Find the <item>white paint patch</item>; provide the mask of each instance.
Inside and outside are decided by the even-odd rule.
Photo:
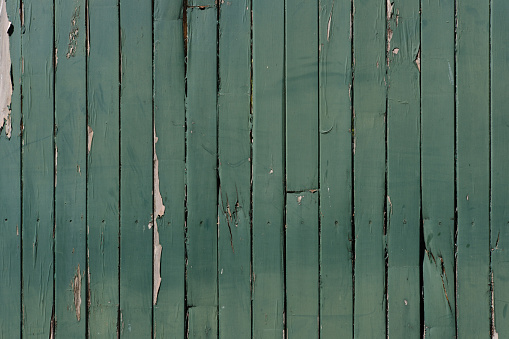
[[[87,127],[88,131],[88,152],[89,154],[91,149],[93,136],[94,133],[91,127],[89,126]]]
[[[11,75],[11,63],[8,31],[11,24],[7,16],[5,0],[0,0],[0,131],[5,128],[5,134],[10,139],[12,130],[11,117],[11,108],[10,110],[12,92]]]
[[[154,125],[154,171],[153,175],[154,175],[153,201],[154,205],[153,221],[154,229],[154,256],[153,260],[154,266],[153,273],[154,271],[153,282],[153,304],[155,305],[157,302],[158,292],[161,284],[160,265],[161,258],[162,248],[159,241],[159,236],[157,222],[157,218],[163,216],[165,212],[165,207],[163,203],[162,198],[159,187],[158,160],[156,152],[156,144],[158,140]]]

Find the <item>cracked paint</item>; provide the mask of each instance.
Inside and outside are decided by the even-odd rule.
[[[153,200],[154,211],[153,215],[154,235],[154,248],[153,263],[154,267],[153,272],[153,304],[155,305],[157,302],[158,293],[161,283],[160,266],[162,247],[159,241],[159,236],[157,222],[157,218],[161,217],[165,214],[165,209],[159,187],[159,179],[158,160],[155,146],[158,140],[154,126],[154,157],[153,161],[154,177]],[[149,224],[149,228],[152,226]]]

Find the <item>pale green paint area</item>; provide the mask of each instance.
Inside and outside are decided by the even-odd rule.
[[[489,4],[472,1],[459,1],[457,5],[458,35],[456,42],[457,109],[456,126],[457,160],[456,164],[457,178],[457,300],[457,337],[490,338],[490,295],[489,291],[490,281],[490,199],[489,174],[490,170],[489,155],[489,23]]]
[[[351,1],[321,1],[319,17],[319,39],[320,43],[319,76],[320,164],[320,214],[321,228],[320,251],[320,334],[322,338],[351,338],[353,334],[353,319],[352,240],[352,133],[351,84],[352,80],[350,23]]]
[[[318,200],[318,194],[309,192],[287,193],[286,218],[286,281],[287,317],[288,336],[292,338],[319,338],[319,299],[318,295],[319,287],[319,279],[318,237],[319,233]]]
[[[119,164],[119,34],[117,1],[89,0],[88,7],[90,47],[88,57],[88,101],[87,152],[88,156],[87,203],[88,261],[90,300],[90,306],[88,312],[88,330],[90,338],[110,338],[116,336],[119,301],[119,278],[118,274],[119,256],[118,250],[119,242]]]
[[[454,51],[454,1],[429,2],[422,2],[421,27],[421,164],[423,236],[424,250],[423,257],[424,329],[427,338],[452,338],[456,336],[455,313],[455,274],[454,267],[455,255],[454,234],[455,230],[454,159],[455,146],[454,133],[455,126],[454,107],[455,60]]]
[[[388,324],[388,336],[399,338],[416,338],[421,334],[420,242],[421,229],[420,220],[420,102],[420,73],[416,61],[420,46],[420,31],[419,0],[395,2],[391,12],[387,14],[388,43],[387,94],[387,196],[386,210],[387,216],[387,251],[388,255],[387,292],[389,296],[387,320]]]
[[[253,338],[282,338],[284,329],[283,317],[284,309],[284,265],[283,261],[284,211],[284,179],[285,175],[283,151],[284,147],[284,78],[284,1],[265,0],[253,2],[253,91],[252,95],[253,105],[253,179],[252,244],[253,248],[252,307]]]
[[[219,29],[219,60],[218,123],[218,153],[220,186],[219,190],[218,205],[219,238],[218,243],[219,338],[249,338],[251,334],[251,231],[250,223],[251,197],[250,187],[251,171],[250,101],[251,69],[250,41],[251,21],[250,8],[242,1],[220,4]]]
[[[385,197],[385,130],[386,91],[385,28],[386,14],[384,1],[354,1],[355,10],[353,27],[354,37],[354,79],[353,83],[354,93],[354,173],[355,271],[354,338],[372,338],[385,336],[386,328],[385,260],[384,210]]]

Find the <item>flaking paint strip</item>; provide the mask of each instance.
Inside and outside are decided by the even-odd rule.
[[[161,284],[160,265],[161,258],[162,248],[159,241],[159,236],[157,222],[157,218],[162,217],[165,212],[165,207],[163,203],[162,198],[159,187],[158,160],[156,152],[156,144],[158,140],[154,125],[154,174],[154,186],[153,190],[154,202],[153,223],[154,227],[154,242],[153,273],[153,304],[155,305],[157,302],[158,292]],[[149,223],[149,227],[151,226]]]
[[[74,296],[74,303],[77,320],[80,321],[81,315],[81,275],[79,263],[76,270],[76,273],[71,282]]]
[[[91,149],[93,136],[94,133],[91,127],[89,125],[87,129],[88,131],[88,145],[87,150],[88,148],[88,152],[89,154]]]
[[[11,25],[11,23],[7,16],[5,0],[0,0],[0,133],[4,128],[6,136],[10,139],[12,130],[11,117],[11,106],[12,88],[10,72],[11,70],[11,63],[8,31]]]

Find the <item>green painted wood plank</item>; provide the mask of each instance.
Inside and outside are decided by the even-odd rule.
[[[116,336],[119,301],[119,279],[118,272],[119,258],[118,251],[119,241],[118,237],[119,231],[119,112],[119,24],[117,1],[88,0],[88,11],[89,48],[88,61],[88,128],[87,151],[88,155],[87,182],[87,189],[88,277],[90,304],[89,308],[88,329],[90,338],[110,338]]]
[[[121,54],[121,95],[120,110],[121,130],[120,134],[121,142],[120,158],[121,162],[120,249],[120,288],[121,336],[136,338],[150,337],[152,332],[152,287],[153,231],[149,228],[153,211],[153,139],[152,102],[152,9],[143,1],[138,1],[121,1],[120,6]]]
[[[55,37],[56,57],[55,84],[55,172],[55,316],[58,327],[56,331],[60,337],[80,337],[86,334],[85,320],[87,304],[86,283],[86,151],[87,142],[86,91],[85,1],[55,1]]]
[[[310,1],[297,0],[286,2],[285,35],[286,61],[285,65],[286,97],[286,182],[287,191],[293,192],[314,189],[318,188],[318,72],[318,0]]]
[[[320,19],[319,28],[320,50],[320,177],[321,258],[320,277],[320,329],[322,338],[351,338],[353,334],[353,317],[352,242],[352,192],[351,103],[350,93],[352,81],[350,24],[351,20],[351,1],[329,1],[321,0],[320,5]]]
[[[386,70],[385,49],[385,25],[386,21],[385,2],[372,0],[368,1],[354,1],[355,10],[353,23],[354,45],[354,80],[353,84],[354,96],[354,175],[355,271],[354,338],[384,337],[386,330],[385,261],[384,211],[385,195],[385,129],[386,93],[385,80]]]
[[[185,309],[184,293],[185,287],[184,273],[185,269],[184,229],[185,169],[185,85],[183,23],[183,3],[176,2],[169,4],[160,1],[155,3],[154,14],[154,37],[155,41],[154,68],[154,119],[157,138],[156,150],[158,165],[162,170],[158,171],[159,188],[154,187],[155,193],[159,190],[163,204],[168,207],[156,224],[158,231],[154,238],[154,244],[159,242],[163,249],[160,255],[161,284],[158,291],[155,284],[154,317],[154,337],[176,337],[184,335]],[[158,214],[156,206],[154,214]],[[154,264],[157,265],[156,256]]]
[[[219,0],[187,0],[188,2],[187,1],[188,8],[190,7],[194,7],[198,9],[212,8],[217,6]]]
[[[218,201],[219,232],[218,245],[219,325],[219,337],[230,338],[236,337],[248,339],[251,335],[251,234],[250,214],[251,206],[251,145],[250,124],[251,114],[250,110],[251,96],[251,54],[250,50],[251,14],[249,2],[239,1],[237,2],[225,2],[220,5],[219,26],[219,59],[218,124],[218,150],[220,187]]]
[[[319,219],[318,212],[318,195],[311,192],[287,193],[286,220],[286,281],[287,319],[288,337],[295,338],[319,338],[319,282],[318,277],[319,273],[318,242],[319,233],[318,226]]]
[[[30,1],[23,1],[22,20],[22,47],[23,55],[22,68],[23,96],[22,100],[23,114],[23,142],[22,157],[23,167],[22,171],[23,189],[22,196],[23,216],[22,236],[23,260],[23,335],[41,338],[50,338],[50,324],[52,320],[54,272],[53,252],[54,246],[53,232],[54,224],[54,179],[53,114],[54,110],[53,83],[54,79],[53,58],[54,54],[53,43],[53,1]]]
[[[218,338],[217,327],[218,318],[217,311],[217,306],[200,306],[198,307],[193,307],[189,308],[189,325],[188,332],[186,338],[204,338],[202,339],[211,338]]]
[[[252,217],[253,275],[252,309],[253,338],[279,338],[283,336],[284,325],[283,321],[284,303],[283,237],[284,233],[284,184],[283,132],[284,124],[283,106],[284,44],[284,1],[265,0],[253,2],[252,14],[253,18],[253,91],[252,95],[253,105],[253,213]]]
[[[2,166],[2,173],[0,177],[0,259],[0,299],[4,305],[9,305],[0,311],[0,338],[15,338],[20,336],[21,330],[21,279],[21,235],[21,167],[21,136],[20,132],[21,108],[21,28],[19,12],[19,0],[10,0],[3,4],[0,14],[0,45],[9,49],[2,49],[2,63],[10,58],[10,62],[4,70],[9,71],[9,65],[12,72],[12,84],[10,77],[2,78],[2,86],[5,94],[11,85],[13,93],[10,97],[10,126],[5,125],[5,121],[1,121],[3,128],[0,132],[0,162]],[[8,34],[10,20],[13,29],[10,38]],[[6,104],[1,110],[8,109]],[[11,125],[13,130],[7,132]]]
[[[457,2],[457,18],[458,22],[456,51],[457,65],[457,134],[457,209],[458,213],[457,248],[457,319],[458,337],[488,338],[490,334],[489,258],[490,254],[489,245],[489,211],[490,207],[489,194],[489,55],[489,4],[465,0]]]
[[[399,338],[416,338],[421,334],[420,237],[420,80],[419,67],[415,62],[420,46],[420,0],[408,1],[394,2],[387,14],[388,42],[388,58],[387,79],[388,85],[387,120],[387,216],[388,278],[387,284],[388,302],[388,336]]]
[[[154,338],[176,338],[184,336],[185,320],[185,252],[184,245],[185,207],[184,203],[185,197],[185,57],[183,33],[183,1],[155,1],[154,6],[154,114],[155,130],[158,140],[155,146],[158,162],[159,191],[166,211],[157,221],[160,244],[162,248],[160,264],[161,282],[154,310]]]
[[[218,212],[217,161],[217,120],[216,101],[217,79],[217,11],[213,8],[203,10],[189,8],[187,16],[188,25],[187,58],[187,96],[186,100],[187,116],[187,156],[186,160],[187,176],[187,209],[188,213],[187,224],[187,305],[194,310],[189,315],[189,329],[207,329],[208,336],[217,334],[217,323],[211,320],[217,318],[218,293],[217,288],[217,232]],[[195,337],[208,337],[200,332]]]
[[[437,2],[422,1],[421,30],[421,138],[422,204],[424,255],[423,261],[424,329],[427,338],[452,338],[456,336],[455,319],[455,278],[454,263],[455,259],[454,228],[455,207],[454,196],[454,102],[455,98],[454,81],[455,58],[454,53],[454,0]]]
[[[509,209],[507,209],[507,194],[509,187],[509,183],[507,170],[509,163],[507,152],[507,145],[509,145],[509,117],[506,110],[509,105],[509,99],[505,90],[509,73],[509,67],[507,60],[509,53],[509,43],[507,35],[509,28],[509,23],[507,19],[509,12],[509,3],[505,1],[491,0],[491,7],[491,207],[491,245],[492,253],[491,257],[492,273],[494,317],[493,322],[493,334],[498,334],[499,338],[509,337],[509,321],[507,321],[509,304],[509,253],[507,253],[509,236]]]

